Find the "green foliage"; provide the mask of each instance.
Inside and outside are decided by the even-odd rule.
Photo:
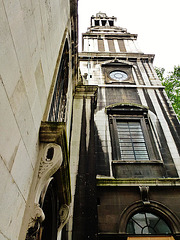
[[[155,68],[157,74],[162,83],[165,87],[165,92],[166,90],[167,95],[170,100],[175,111],[179,119],[180,119],[180,66],[174,66],[174,71],[170,72],[169,72],[167,76],[165,76],[165,69],[163,68]]]

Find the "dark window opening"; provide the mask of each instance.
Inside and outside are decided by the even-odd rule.
[[[50,108],[49,116],[48,117],[48,121],[60,122],[64,122],[65,120],[66,105],[67,95],[68,84],[69,72],[69,50],[67,41],[66,41],[64,49],[62,56],[60,65],[56,81],[54,91]]]
[[[97,205],[100,206],[100,198],[97,198]]]
[[[128,234],[137,234],[141,235],[145,234],[150,235],[166,235],[171,234],[171,231],[169,227],[165,221],[163,219],[156,215],[151,213],[145,212],[140,212],[142,213],[138,213],[131,217],[129,221],[128,220],[127,228],[126,230]]]
[[[34,231],[32,232],[28,232],[28,234],[26,238],[26,240],[32,239],[45,240],[52,240],[57,239],[57,232],[59,225],[59,219],[58,215],[59,207],[59,200],[57,194],[57,189],[55,180],[53,179],[50,183],[45,194],[46,195],[42,194],[39,202],[40,206],[42,209],[45,215],[45,219],[44,220],[41,224],[37,222],[38,224],[37,228],[32,230]]]
[[[141,62],[144,63],[149,63],[149,59],[141,59]]]
[[[99,26],[99,20],[95,20],[95,26]]]
[[[128,58],[128,61],[133,62],[137,62],[137,58]]]
[[[56,194],[53,188],[54,187],[50,185],[48,188],[44,201],[43,208],[43,210],[45,214],[45,219],[42,224],[42,235],[41,240],[52,240],[57,238],[57,215]]]
[[[102,24],[102,26],[106,26],[107,20],[101,20]]]
[[[109,26],[114,26],[114,22],[111,20],[109,20]]]

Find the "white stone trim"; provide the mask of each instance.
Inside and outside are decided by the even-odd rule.
[[[151,84],[147,75],[144,68],[143,64],[139,61],[138,60],[137,64],[139,68],[143,78],[145,85],[151,85]]]
[[[90,125],[91,111],[91,99],[86,99],[86,150],[88,151],[90,136]]]
[[[107,147],[105,148],[109,149],[104,153],[108,154],[109,160],[110,172],[110,176],[113,176],[112,169],[112,152],[111,141],[109,128],[109,124],[108,117],[105,111],[105,108],[104,108],[101,110],[96,112],[94,116],[94,121],[95,121],[99,137],[102,142],[105,141],[107,143]],[[103,96],[105,96],[105,89],[102,89],[103,93],[104,92]]]
[[[105,52],[109,52],[109,47],[107,39],[104,39],[104,42]]]
[[[138,53],[142,53],[141,49],[140,49],[138,41],[136,40],[137,41],[133,41]]]
[[[115,50],[116,52],[120,52],[119,43],[118,45],[118,40],[116,38],[114,41]]]
[[[166,138],[168,147],[172,157],[177,170],[179,177],[180,175],[180,157],[178,152],[177,147],[174,141],[174,139],[169,128],[168,123],[167,123],[161,108],[158,102],[157,98],[155,94],[155,89],[151,88],[152,89],[148,88],[147,90],[150,97],[155,110],[160,123],[164,134]],[[142,74],[145,84],[150,85],[150,82],[147,75],[141,62],[138,62],[138,65]],[[159,88],[160,86],[156,87]]]
[[[154,79],[153,83],[158,85],[162,85],[160,80],[159,79],[155,70],[152,63],[150,62],[149,61],[149,66],[151,70],[153,73],[155,80]]]
[[[151,86],[143,85],[110,85],[106,84],[108,85],[102,84],[103,85],[98,85],[98,87],[110,88],[108,87],[112,88],[111,87],[115,88],[113,87],[120,88],[139,88],[144,89],[142,88],[147,89],[163,89],[166,87],[162,86],[155,86],[149,85]]]
[[[94,41],[94,52],[98,52],[98,40],[97,39],[93,39]]]
[[[138,91],[141,102],[142,105],[147,106],[147,103],[142,89],[138,88]],[[138,80],[134,69],[132,69],[133,76],[136,84],[138,84]]]
[[[132,40],[124,40],[125,47],[127,52],[130,53],[134,52],[133,51],[132,46],[131,42],[132,44]]]
[[[79,161],[80,142],[81,134],[81,127],[82,115],[83,103],[83,99],[81,98],[75,98],[74,101],[73,108],[75,112],[76,110],[76,114],[73,115],[72,126],[73,131],[72,132],[71,142],[70,151],[70,166],[71,184],[71,188],[72,202],[71,202],[69,211],[70,211],[68,226],[68,232],[69,238],[67,239],[71,239],[72,238],[73,220],[74,202],[76,186],[76,180],[78,171]]]
[[[133,40],[129,40],[128,42],[131,50],[131,52],[135,53],[139,53],[138,52]]]
[[[174,163],[176,167],[179,177],[180,177],[180,157],[173,137],[171,133],[167,122],[166,121],[160,106],[157,100],[155,93],[153,89],[148,89],[149,96],[151,97],[152,103],[156,112],[160,123],[167,141],[167,144],[169,148],[169,150],[174,161]]]
[[[88,52],[88,38],[84,38],[84,47],[83,51],[86,52]]]

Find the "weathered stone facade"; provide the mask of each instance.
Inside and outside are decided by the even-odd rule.
[[[71,129],[71,121],[73,97],[73,92],[78,79],[77,52],[77,1],[73,0],[37,1],[23,1],[1,1],[0,6],[1,21],[0,26],[1,32],[0,39],[0,55],[1,59],[0,68],[0,109],[1,113],[0,128],[1,135],[0,140],[0,179],[1,183],[0,194],[0,239],[4,240],[43,239],[60,239],[61,231],[68,219],[71,199],[69,163],[69,149]],[[58,112],[63,112],[63,119],[57,119],[49,120],[49,114],[53,115],[59,100],[62,104]],[[47,212],[46,201],[56,211],[60,211],[59,214]],[[47,230],[41,237],[42,226]],[[56,214],[56,223],[50,222]],[[52,134],[56,135],[53,140]],[[58,95],[61,90],[61,97]],[[52,121],[55,122],[52,128]],[[57,125],[62,122],[62,126]]]

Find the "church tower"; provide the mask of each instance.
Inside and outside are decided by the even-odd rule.
[[[109,17],[104,13],[99,13],[91,17],[90,26],[87,32],[82,34],[82,51],[79,55],[80,67],[83,85],[99,88],[94,113],[94,130],[95,152],[94,157],[96,173],[96,199],[92,202],[97,210],[97,222],[94,235],[91,239],[107,240],[124,239],[132,240],[137,239],[180,239],[180,169],[180,148],[179,123],[165,92],[164,88],[158,78],[153,66],[154,55],[142,53],[137,43],[137,34],[131,34],[124,28],[116,26],[116,16]],[[76,235],[81,240],[82,231],[78,232],[78,225]],[[83,215],[78,218],[83,220]]]

